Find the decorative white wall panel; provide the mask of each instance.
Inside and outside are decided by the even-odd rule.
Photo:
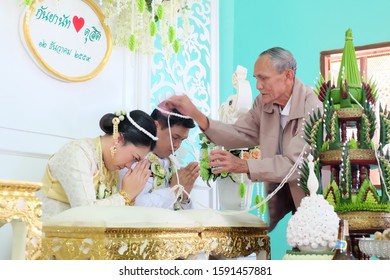
[[[189,0],[188,3],[191,9],[189,16],[189,24],[184,29],[183,25],[178,24],[178,33],[183,34],[187,32],[186,38],[182,43],[182,50],[176,55],[170,50],[162,48],[154,55],[152,66],[152,96],[151,109],[153,109],[162,101],[175,94],[186,94],[205,115],[216,118],[219,101],[218,80],[218,1],[212,0]],[[182,160],[182,164],[199,160],[199,140],[198,136],[200,132],[199,128],[192,129],[187,140],[177,152],[178,158]],[[196,183],[193,194],[201,204],[209,207],[215,205],[213,196],[196,195],[198,190],[207,188],[205,183],[200,179]],[[210,190],[212,195],[215,190]],[[200,201],[201,197],[205,198]]]

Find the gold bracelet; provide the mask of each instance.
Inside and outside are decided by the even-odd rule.
[[[120,189],[119,194],[121,194],[125,201],[125,205],[128,206],[133,206],[135,203],[135,198],[132,200],[130,200],[128,195],[125,191],[121,190]]]

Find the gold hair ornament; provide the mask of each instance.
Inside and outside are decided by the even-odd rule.
[[[116,153],[117,149],[116,145],[118,144],[118,139],[119,135],[118,130],[118,126],[120,122],[119,118],[118,117],[114,117],[112,120],[113,128],[113,132],[112,136],[114,140],[114,145],[110,147],[111,156],[113,159]]]
[[[116,145],[118,144],[119,132],[119,123],[124,120],[124,115],[125,117],[126,113],[125,111],[119,111],[115,112],[115,114],[117,116],[112,119],[113,129],[113,134],[112,134],[114,141],[115,141],[113,146],[110,149],[111,155],[113,159],[115,155],[117,150],[117,149]]]

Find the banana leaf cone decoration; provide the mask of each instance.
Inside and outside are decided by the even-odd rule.
[[[353,87],[360,87],[361,85],[360,73],[359,72],[355,50],[353,42],[352,31],[351,29],[347,29],[345,36],[345,42],[340,69],[338,77],[337,86],[340,88],[344,80],[348,82],[348,86]]]
[[[358,68],[354,45],[353,44],[352,29],[347,29],[345,36],[345,42],[340,69],[337,82],[337,88],[339,88],[341,97],[340,100],[340,108],[347,108],[352,107],[351,98],[349,93],[354,94],[356,99],[359,101],[361,100],[361,96],[359,96],[361,85],[360,73]]]
[[[322,76],[316,86],[315,91],[319,99],[325,103],[331,100],[336,109],[341,108],[345,108],[364,107],[363,103],[367,102],[371,104],[375,104],[377,97],[377,93],[376,84],[371,80],[367,82],[360,75],[357,59],[353,42],[352,30],[348,29],[345,34],[345,42],[336,85],[331,83],[331,78],[330,76],[326,82]]]

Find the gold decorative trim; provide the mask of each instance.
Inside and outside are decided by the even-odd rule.
[[[74,77],[68,76],[61,73],[52,67],[46,62],[44,60],[37,50],[33,45],[32,40],[30,34],[30,30],[29,25],[27,22],[27,18],[25,13],[23,20],[23,29],[24,37],[26,44],[36,60],[40,65],[50,73],[55,76],[63,80],[71,82],[80,82],[84,81],[89,80],[97,76],[102,70],[108,61],[112,52],[112,37],[111,32],[109,28],[105,22],[105,16],[101,11],[98,5],[91,0],[81,0],[84,2],[92,9],[97,16],[103,28],[106,35],[107,41],[107,47],[106,52],[104,57],[98,66],[90,74],[82,76]],[[30,6],[30,14],[33,13],[36,0],[33,0]]]
[[[350,231],[368,231],[373,232],[377,231],[382,231],[387,228],[390,228],[390,212],[385,212],[363,211],[353,211],[349,212],[338,213],[339,218],[342,219],[348,220],[349,226]]]
[[[258,252],[263,250],[266,251],[267,259],[270,259],[270,240],[265,229],[259,228],[248,228],[244,227],[236,228],[223,228],[214,227],[210,228],[206,228],[201,234],[202,239],[207,241],[207,251],[212,252],[217,255],[222,255],[228,258],[236,258],[242,256],[247,256],[254,252]]]
[[[41,189],[42,185],[41,183],[18,181],[0,180],[0,193],[4,194],[5,195],[13,195],[17,194],[18,195],[31,196],[35,196],[35,192]]]
[[[369,164],[376,164],[375,152],[374,150],[360,149],[350,149],[348,152],[350,157],[351,163],[368,165]],[[340,164],[342,160],[342,150],[327,150],[329,151],[320,152],[319,155],[321,164],[325,165],[329,165]]]
[[[363,110],[360,108],[338,108],[340,109],[335,109],[337,112],[338,118],[341,120],[359,120],[361,117],[363,113]]]
[[[124,228],[58,227],[51,226],[42,228],[46,236],[42,239],[43,259],[67,259],[122,260],[164,260],[184,258],[202,252],[212,253],[231,258],[248,255],[255,252],[265,251],[268,260],[270,256],[270,242],[266,228],[228,227],[192,228]]]
[[[0,180],[0,225],[3,224],[15,221],[22,221],[26,226],[26,242],[25,259],[39,259],[41,252],[41,237],[42,233],[41,214],[41,201],[35,196],[35,192],[39,190],[43,184],[30,182],[8,181]]]

